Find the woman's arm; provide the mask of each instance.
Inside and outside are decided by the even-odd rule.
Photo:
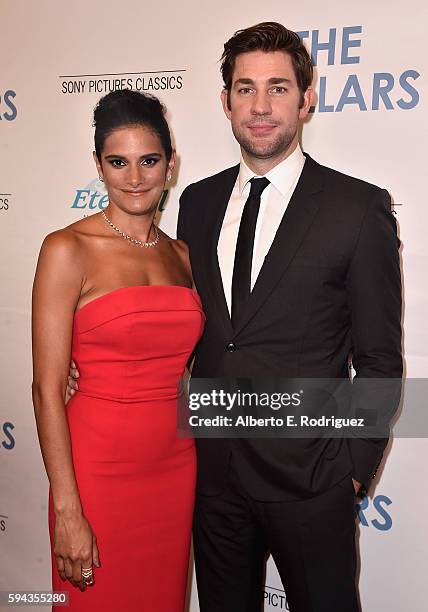
[[[63,230],[47,236],[42,246],[37,267],[33,290],[32,336],[33,342],[33,401],[41,449],[51,488],[55,518],[54,549],[59,573],[81,587],[81,567],[91,567],[95,550],[94,563],[98,561],[95,539],[83,513],[72,461],[70,437],[64,405],[65,390],[70,357],[74,311],[78,302],[83,282],[83,268],[80,264],[81,257],[76,240],[70,230]]]
[[[193,277],[188,247],[186,243],[181,239],[177,239],[175,242],[179,256],[188,276],[191,281],[191,286],[194,291],[198,291],[197,290]],[[196,346],[192,353],[189,357],[186,368],[191,375],[193,366],[195,354]],[[75,388],[77,388],[77,383],[75,383]]]

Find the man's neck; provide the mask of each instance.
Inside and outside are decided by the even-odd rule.
[[[290,144],[290,145],[287,149],[276,156],[265,159],[261,159],[248,154],[245,150],[241,149],[242,158],[249,169],[253,171],[258,176],[263,176],[291,155],[296,149],[298,145],[298,141],[297,139]]]

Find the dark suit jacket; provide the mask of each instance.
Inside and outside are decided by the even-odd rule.
[[[186,187],[181,197],[177,236],[188,244],[195,282],[207,317],[206,328],[196,353],[192,377],[275,377],[334,378],[349,377],[349,355],[359,378],[402,378],[401,336],[401,280],[395,218],[391,211],[391,200],[387,191],[320,165],[307,155],[302,173],[256,282],[244,314],[237,327],[233,330],[225,298],[217,256],[217,243],[225,211],[240,167],[236,166]],[[243,482],[252,498],[268,501],[302,499],[321,493],[349,474],[368,487],[380,461],[387,439],[234,439],[198,439],[198,489],[205,494],[217,494],[222,488],[231,452]],[[230,352],[230,343],[237,349]]]

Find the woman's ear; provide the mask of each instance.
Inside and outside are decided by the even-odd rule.
[[[176,159],[176,152],[177,151],[173,150],[169,161],[167,167],[166,177],[168,181],[171,180],[174,167],[175,167]]]
[[[93,157],[97,170],[99,177],[100,180],[103,181],[103,173],[101,164],[97,156],[95,151],[93,151]]]

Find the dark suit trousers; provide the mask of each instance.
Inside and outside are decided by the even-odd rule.
[[[308,500],[287,502],[264,502],[251,499],[246,493],[231,460],[226,486],[217,496],[197,496],[194,524],[194,548],[200,612],[258,612],[262,610],[265,563],[268,552],[272,554],[282,580],[291,612],[359,612],[355,582],[356,560],[355,537],[355,495],[351,475],[324,493]]]

